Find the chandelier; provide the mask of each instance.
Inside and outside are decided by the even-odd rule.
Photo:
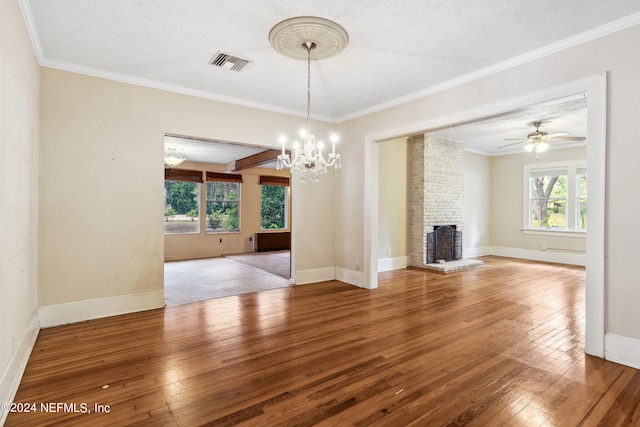
[[[316,138],[310,128],[311,84],[311,50],[318,49],[317,59],[329,57],[339,53],[347,44],[348,36],[345,30],[337,24],[322,18],[308,17],[300,17],[286,20],[276,25],[269,34],[271,44],[277,51],[287,56],[299,59],[305,58],[301,55],[301,48],[305,51],[307,63],[307,95],[306,128],[299,133],[303,142],[293,141],[293,158],[286,151],[286,136],[281,136],[278,141],[282,146],[282,153],[277,156],[276,168],[281,171],[284,167],[290,168],[292,174],[298,175],[303,183],[312,182],[318,182],[321,175],[327,172],[328,168],[341,169],[341,155],[336,152],[335,147],[339,137],[335,134],[330,135],[331,150],[325,158],[323,153],[324,143]]]

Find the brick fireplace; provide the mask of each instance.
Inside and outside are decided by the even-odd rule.
[[[464,144],[425,134],[408,138],[409,236],[409,266],[422,267],[439,259],[462,259],[462,239],[464,224]],[[443,226],[448,227],[441,230],[442,238],[445,242],[438,245],[441,250],[448,245],[446,257],[444,253],[436,254],[436,231]]]

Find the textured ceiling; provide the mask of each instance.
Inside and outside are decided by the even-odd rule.
[[[429,132],[431,134],[447,139],[464,143],[467,149],[483,154],[490,155],[511,154],[523,151],[523,147],[527,141],[527,134],[536,130],[532,122],[537,121],[541,122],[540,130],[549,134],[566,132],[568,137],[587,137],[587,100],[585,96],[576,96],[568,98],[559,99],[531,106],[506,114],[471,123]],[[583,145],[587,142],[557,141],[552,141],[549,148],[561,148]]]
[[[317,16],[333,20],[346,29],[350,37],[346,49],[338,55],[311,63],[312,114],[314,118],[337,122],[420,96],[431,91],[505,67],[505,61],[525,62],[540,55],[640,22],[640,0],[366,0],[288,0],[268,1],[246,0],[18,0],[41,65],[161,88],[291,114],[304,115],[306,111],[306,63],[277,53],[269,44],[269,31],[278,22],[295,16]],[[213,67],[208,61],[220,51],[248,59],[252,62],[240,72]],[[523,118],[525,125],[533,120]]]
[[[206,140],[173,136],[165,136],[165,150],[177,150],[180,156],[191,162],[211,163],[220,164],[230,164],[239,159],[254,155],[265,150],[263,148],[224,142],[220,141]]]

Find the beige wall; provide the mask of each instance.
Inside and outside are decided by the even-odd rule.
[[[546,236],[526,234],[522,233],[523,203],[523,165],[536,162],[534,154],[526,153],[491,157],[470,152],[464,152],[464,224],[463,245],[465,251],[481,250],[487,247],[496,246],[506,248],[540,250],[543,244],[551,250],[573,253],[585,253],[585,235],[573,237]],[[379,212],[377,257],[381,259],[389,258],[386,250],[391,249],[391,257],[402,257],[407,255],[407,180],[406,176],[407,144],[404,138],[379,143]],[[538,162],[551,162],[582,159],[586,159],[586,146],[566,149],[551,150],[540,155]]]
[[[378,259],[403,257],[407,256],[407,150],[407,142],[405,138],[398,139],[379,143],[379,206]]]
[[[37,324],[35,317],[37,302],[37,250],[38,174],[39,68],[16,1],[1,1],[0,6],[0,222],[2,226],[0,243],[0,402],[10,402],[14,395],[9,395],[18,378],[15,352],[30,350],[29,344],[23,344],[26,339],[25,334],[31,321],[33,329]],[[6,414],[0,413],[0,425]]]
[[[491,245],[491,227],[490,220],[492,216],[490,204],[490,198],[494,191],[491,186],[490,158],[486,156],[465,151],[464,156],[464,222],[463,245],[463,257],[468,255],[464,252],[470,249],[483,248]]]
[[[396,139],[379,143],[379,201],[378,246],[377,251],[378,259],[389,258],[386,250],[391,249],[391,258],[407,256],[407,196],[407,143],[405,138]],[[464,156],[464,229],[463,242],[464,250],[483,248],[491,245],[491,185],[490,157],[465,151]]]
[[[163,211],[163,150],[165,133],[187,135],[277,148],[277,133],[283,129],[299,129],[304,119],[71,73],[45,68],[41,71],[42,102],[41,115],[41,173],[39,236],[40,305],[44,306],[118,296],[162,291],[164,254]],[[304,185],[293,179],[293,218],[301,218],[298,229],[294,221],[293,242],[300,255],[296,257],[296,270],[334,268],[333,212],[334,174],[341,171],[331,171],[320,183]],[[324,123],[312,123],[317,134],[327,131]],[[295,191],[298,185],[306,191]]]
[[[491,241],[493,246],[525,249],[540,250],[543,244],[552,250],[581,253],[585,251],[585,236],[565,237],[525,234],[521,231],[523,227],[523,202],[524,198],[523,189],[523,165],[536,163],[535,155],[528,153],[518,154],[492,157],[490,161],[491,165]],[[586,159],[586,146],[559,150],[549,150],[541,154],[537,162],[542,163],[570,160]]]
[[[286,170],[279,171],[275,169],[259,168],[251,168],[240,172],[243,178],[240,201],[240,231],[231,233],[207,233],[205,221],[200,221],[200,233],[188,234],[165,234],[164,240],[165,244],[164,251],[165,260],[177,260],[212,257],[253,251],[253,234],[259,232],[269,232],[269,230],[261,230],[260,220],[261,216],[261,187],[259,183],[259,175],[280,176],[290,177],[290,172]],[[184,162],[179,168],[212,172],[225,172],[222,165],[188,162]],[[277,230],[278,232],[290,230],[291,218],[290,214],[291,210],[289,205],[287,211],[288,216],[286,229]],[[200,197],[201,209],[206,196],[205,185],[201,185],[201,193]],[[287,202],[291,201],[291,194],[290,187],[287,187]]]
[[[36,302],[33,284],[37,275],[40,306],[162,289],[164,245],[162,210],[162,171],[163,137],[166,132],[276,147],[277,131],[299,128],[304,119],[49,69],[40,69],[40,152],[37,147],[38,106],[38,72],[15,2],[2,2],[2,132],[9,132],[1,141],[3,183],[11,182],[9,196],[17,188],[23,192],[0,202],[0,211],[12,226],[10,246],[2,244],[2,289],[9,293],[2,301],[1,368],[11,351],[6,349],[27,322]],[[542,90],[607,71],[608,75],[608,118],[606,234],[606,324],[608,333],[640,340],[640,312],[636,308],[640,295],[635,267],[635,243],[640,237],[636,219],[640,200],[629,195],[629,189],[636,180],[640,146],[637,142],[637,101],[640,97],[640,58],[636,54],[640,25],[610,35],[416,100],[339,124],[343,142],[340,148],[344,167],[311,186],[293,182],[294,247],[296,251],[296,271],[338,268],[351,271],[367,262],[363,221],[368,209],[365,177],[367,136],[383,133],[401,137],[403,128],[499,101]],[[39,201],[35,201],[37,165],[40,173]],[[38,239],[38,271],[33,247]],[[316,134],[329,125],[318,123]],[[38,235],[33,233],[38,212]],[[25,168],[10,169],[21,161]]]
[[[355,259],[363,259],[369,250],[365,246],[364,228],[361,224],[369,206],[366,202],[371,197],[359,189],[366,188],[364,180],[365,170],[372,168],[361,154],[372,149],[366,146],[367,136],[384,134],[384,139],[403,135],[403,129],[410,128],[416,123],[424,123],[482,106],[564,84],[608,71],[608,147],[606,192],[607,196],[605,233],[607,257],[605,267],[607,333],[640,340],[640,313],[635,306],[640,297],[635,268],[635,242],[640,240],[640,227],[636,226],[636,213],[640,207],[640,199],[629,197],[628,187],[636,180],[637,160],[640,156],[640,146],[637,142],[637,100],[640,96],[640,58],[635,53],[640,35],[640,26],[635,26],[601,38],[437,93],[340,124],[340,129],[345,139],[353,142],[344,153],[344,172],[338,177],[336,197],[336,236],[350,234],[348,241],[336,246],[336,262],[338,267],[351,268]],[[364,269],[368,272],[370,266],[365,264]]]

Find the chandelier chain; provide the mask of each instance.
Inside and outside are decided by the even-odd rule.
[[[311,60],[310,59],[311,45],[307,42],[305,46],[307,50],[307,68],[308,74],[307,72],[308,77],[307,82],[307,120],[306,124],[307,130],[307,134],[311,133],[310,132],[310,108],[311,102],[310,77],[311,69],[310,64]]]
[[[311,50],[317,47],[316,42],[308,41],[300,45],[307,50],[307,104],[306,129],[301,132],[302,142],[302,146],[297,146],[297,143],[293,144],[296,146],[293,159],[285,150],[285,143],[286,139],[282,139],[282,153],[277,156],[276,168],[280,170],[285,167],[290,168],[292,173],[299,174],[300,179],[303,183],[308,182],[317,182],[320,175],[326,173],[328,167],[341,168],[341,155],[335,152],[336,135],[331,135],[332,149],[328,156],[328,160],[324,156],[322,152],[323,144],[310,132],[311,89]]]

